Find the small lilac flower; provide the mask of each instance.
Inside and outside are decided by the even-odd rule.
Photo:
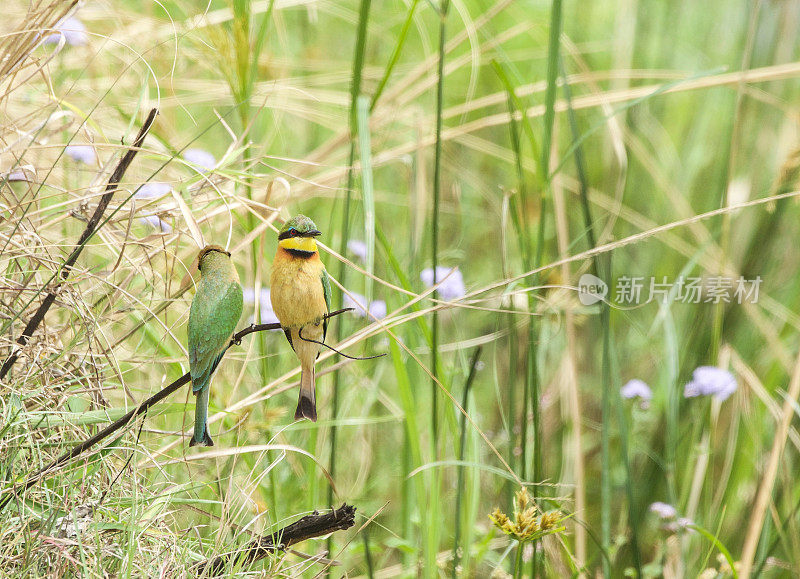
[[[259,302],[260,310],[260,323],[264,324],[275,323],[279,323],[279,321],[273,310],[271,300],[271,294],[270,290],[266,288],[261,288]],[[244,303],[252,305],[255,304],[255,291],[251,286],[243,289],[243,295]]]
[[[370,317],[377,319],[382,319],[386,317],[387,313],[387,306],[384,300],[373,300],[369,305],[369,309]]]
[[[243,290],[243,303],[251,305],[255,303],[255,290],[251,287],[245,287]]]
[[[18,169],[8,173],[5,178],[10,182],[14,182],[29,181],[28,177],[23,170]]]
[[[374,300],[366,306],[367,301],[365,296],[354,292],[349,292],[352,295],[344,294],[344,307],[349,308],[354,308],[356,314],[360,317],[367,317],[367,311],[372,318],[381,319],[385,318],[387,311],[386,303],[382,300]]]
[[[269,289],[261,289],[260,310],[260,323],[264,324],[275,323],[280,323],[272,307],[270,291]]]
[[[434,276],[432,268],[428,268],[422,271],[420,275],[421,281],[429,288],[439,282],[442,282],[436,291],[443,300],[450,300],[462,297],[466,294],[466,291],[462,274],[458,268],[450,268],[441,266],[437,266],[436,271],[436,275]]]
[[[675,521],[664,524],[664,529],[670,532],[675,533],[680,531],[684,531],[690,533],[695,533],[694,529],[690,528],[690,525],[694,525],[694,521],[689,518],[685,517],[680,517]]]
[[[343,304],[345,308],[355,308],[355,313],[361,317],[365,317],[366,313],[368,309],[366,305],[366,297],[360,294],[354,292],[344,293],[343,300]]]
[[[69,17],[56,24],[55,28],[58,32],[53,33],[45,37],[44,44],[58,44],[61,34],[64,35],[66,44],[72,46],[82,46],[88,44],[88,35],[85,25],[77,17]]]
[[[172,188],[169,184],[161,182],[147,182],[140,187],[134,194],[134,198],[145,200],[157,199],[169,194]]]
[[[90,145],[86,144],[77,144],[75,145],[68,145],[65,149],[65,154],[74,160],[81,163],[88,164],[94,164],[96,160],[96,156],[94,148]]]
[[[172,233],[172,227],[158,216],[156,215],[150,215],[141,217],[140,218],[140,222],[153,228],[163,233]]]
[[[267,288],[261,288],[259,296],[259,301],[263,310],[265,305],[271,309],[271,291]],[[255,290],[251,287],[246,287],[243,291],[243,299],[245,304],[251,305],[255,304]]]
[[[629,381],[621,388],[620,393],[622,397],[627,399],[640,398],[647,401],[651,400],[653,396],[651,390],[647,384],[641,380],[637,379],[633,379]]]
[[[260,323],[263,324],[281,323],[271,307],[267,308],[262,308],[260,311]],[[271,331],[281,331],[280,327]]]
[[[10,182],[33,182],[36,176],[36,169],[31,165],[22,165],[10,171],[4,175],[0,175],[0,178],[4,178]]]
[[[205,172],[213,170],[217,163],[215,157],[210,153],[202,149],[196,148],[190,148],[185,151],[182,158],[190,164],[195,166]]]
[[[733,375],[726,370],[710,366],[700,366],[693,373],[692,380],[685,385],[684,392],[684,398],[696,397],[703,395],[712,395],[721,402],[727,399],[737,388],[737,384]]]
[[[665,519],[671,519],[677,517],[677,510],[673,506],[663,502],[655,502],[650,505],[649,510],[657,514],[660,518]]]
[[[367,252],[367,248],[366,243],[360,240],[354,239],[347,242],[347,249],[355,256],[364,261],[366,260]]]

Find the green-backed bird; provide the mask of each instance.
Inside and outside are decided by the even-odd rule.
[[[283,328],[286,336],[301,363],[301,383],[299,399],[294,419],[307,418],[313,421],[317,420],[315,396],[315,362],[321,350],[321,345],[310,340],[323,343],[327,332],[327,320],[322,317],[330,312],[331,292],[330,279],[319,255],[315,238],[321,234],[312,220],[303,215],[297,215],[285,223],[279,233],[277,250],[272,268],[270,293],[273,309]]]
[[[191,305],[188,326],[188,337],[191,379],[193,392],[196,396],[196,407],[194,431],[190,445],[214,446],[207,425],[207,417],[211,378],[229,344],[243,309],[243,293],[237,272],[227,251],[218,245],[208,245],[199,252],[197,264],[201,276]]]

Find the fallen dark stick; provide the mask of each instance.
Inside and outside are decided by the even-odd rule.
[[[26,345],[33,334],[39,326],[55,300],[59,290],[68,277],[72,267],[76,262],[87,242],[92,236],[114,194],[117,190],[118,185],[140,148],[153,123],[158,111],[154,108],[150,112],[135,139],[131,148],[123,155],[109,179],[103,194],[94,213],[88,221],[85,228],[72,252],[61,267],[60,274],[60,280],[51,288],[17,340],[17,346],[0,368],[0,379],[4,378],[19,357],[20,348]]]
[[[147,412],[147,410],[184,386],[191,381],[190,373],[187,373],[170,384],[88,439],[78,444],[38,471],[27,479],[20,489],[11,489],[8,494],[0,501],[0,512],[4,509],[13,497],[31,487],[46,475],[75,458],[125,426],[138,416]],[[226,350],[235,344],[239,344],[242,338],[252,333],[261,331],[282,329],[279,323],[271,323],[269,324],[252,324],[234,335]],[[351,310],[354,308],[344,308],[325,315],[324,319],[331,318]]]
[[[232,564],[248,565],[253,562],[263,558],[272,551],[284,550],[292,545],[311,538],[323,536],[338,530],[346,530],[354,525],[356,508],[345,503],[337,509],[332,510],[328,513],[308,515],[274,533],[263,536],[249,543],[240,550],[203,561],[193,566],[192,572],[201,575],[212,577],[222,573]]]

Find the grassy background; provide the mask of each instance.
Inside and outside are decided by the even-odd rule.
[[[35,33],[54,24],[68,2],[29,4],[12,0],[0,28],[0,54],[23,54],[17,69],[0,68],[0,172],[32,164],[34,181],[0,184],[0,354],[5,359],[47,283],[78,239],[114,164],[152,106],[161,113],[107,213],[111,218],[90,241],[49,316],[0,388],[0,471],[3,495],[30,473],[188,370],[185,330],[191,295],[183,292],[199,238],[230,246],[244,287],[265,288],[276,244],[275,225],[298,211],[311,216],[323,232],[327,270],[346,288],[386,302],[390,314],[381,321],[344,315],[332,322],[332,339],[352,355],[390,354],[379,360],[355,362],[324,354],[318,365],[319,423],[291,421],[300,369],[280,332],[255,333],[229,352],[213,382],[210,413],[214,449],[187,449],[195,402],[184,389],[107,444],[53,474],[0,512],[0,550],[8,575],[178,575],[192,562],[228,551],[300,515],[346,501],[359,508],[356,528],[297,547],[309,556],[328,552],[333,576],[594,575],[732,576],[725,554],[772,577],[800,574],[797,465],[800,434],[790,422],[798,408],[791,384],[798,340],[797,203],[769,197],[796,191],[800,60],[796,35],[800,2],[621,0],[617,2],[404,1],[108,2],[77,11],[89,34],[85,46],[37,46]],[[574,286],[587,270],[613,283],[622,276],[762,276],[758,304],[647,304],[632,308],[581,305]],[[525,549],[493,527],[487,516],[497,506],[511,514],[513,494],[524,481],[542,509],[570,515],[565,531]],[[682,398],[683,387],[699,365],[718,365],[734,373],[739,389],[728,401]],[[468,294],[449,303],[436,298],[419,278],[432,263],[460,267]],[[247,572],[314,576],[328,566],[293,552],[247,566]],[[206,148],[221,161],[212,173],[201,174],[180,160],[186,147]],[[654,501],[670,502],[696,529],[674,531],[647,508]],[[646,380],[655,395],[648,408],[619,396],[619,388],[632,377]],[[94,143],[99,163],[82,165],[62,153],[66,143]],[[175,193],[153,202],[131,196],[146,181],[169,182]],[[173,228],[163,234],[137,220],[155,214]],[[352,239],[368,241],[365,263],[345,249]],[[259,314],[251,304],[240,324]]]

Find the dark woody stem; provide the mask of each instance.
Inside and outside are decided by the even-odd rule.
[[[243,569],[247,565],[258,560],[277,550],[284,550],[295,544],[308,539],[323,536],[338,530],[344,530],[354,526],[356,508],[345,503],[337,509],[333,509],[329,512],[320,514],[316,511],[277,531],[257,538],[241,548],[233,552],[200,562],[193,567],[192,571],[199,575],[212,577],[220,574],[230,567]]]

